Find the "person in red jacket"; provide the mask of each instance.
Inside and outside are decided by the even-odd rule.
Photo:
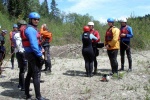
[[[97,74],[97,59],[96,58],[99,54],[99,50],[97,48],[97,44],[100,40],[100,35],[98,31],[94,29],[94,22],[88,22],[88,25],[90,29],[90,33],[94,35],[96,38],[97,36],[97,40],[93,40],[92,43],[92,45],[94,53],[94,74]]]

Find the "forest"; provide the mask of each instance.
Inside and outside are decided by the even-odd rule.
[[[28,14],[33,11],[38,12],[41,16],[39,27],[45,22],[48,26],[49,30],[52,32],[53,36],[53,40],[51,44],[55,46],[55,45],[74,44],[79,44],[81,43],[80,36],[82,34],[82,30],[83,26],[87,24],[87,22],[92,21],[95,23],[95,29],[99,31],[101,38],[101,42],[103,42],[105,33],[108,26],[107,24],[100,23],[99,21],[94,19],[94,17],[88,14],[83,15],[76,13],[68,13],[64,12],[57,8],[59,7],[59,6],[55,0],[51,0],[50,4],[49,5],[47,0],[45,0],[40,4],[39,0],[1,0],[0,3],[0,23],[1,29],[7,29],[9,33],[12,29],[12,25],[18,21],[19,20],[23,19],[27,21],[28,23]],[[128,19],[128,24],[132,27],[134,35],[133,39],[131,41],[132,48],[138,50],[145,50],[149,49],[150,41],[150,33],[149,35],[150,29],[149,27],[150,23],[150,14],[148,14],[144,16],[135,16],[131,14],[131,15]],[[115,21],[115,26],[120,27],[120,25],[119,21]],[[4,45],[6,45],[6,47],[10,47],[10,43],[8,42]],[[9,35],[7,35],[6,38],[9,41]],[[8,52],[10,48],[7,48],[7,50]]]

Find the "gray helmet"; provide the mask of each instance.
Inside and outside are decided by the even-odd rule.
[[[17,24],[20,25],[26,25],[28,23],[24,20],[19,20]]]

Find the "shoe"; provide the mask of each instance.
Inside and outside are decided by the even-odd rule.
[[[97,73],[97,69],[94,69],[94,70],[93,74],[96,75]]]
[[[18,88],[21,88],[21,85],[18,85]]]
[[[38,100],[48,100],[50,99],[46,99],[43,97],[39,97],[35,99]]]
[[[48,69],[43,69],[45,70],[41,70],[44,71],[48,71]]]
[[[40,83],[44,83],[45,81],[44,80],[40,80]]]
[[[32,95],[28,94],[27,96],[26,94],[26,99],[31,99]]]
[[[131,72],[133,70],[129,68],[127,71],[127,72]]]
[[[124,71],[124,68],[121,68],[117,71]]]
[[[25,89],[23,88],[21,88],[21,91],[25,91]],[[31,87],[29,90],[30,91],[32,91]]]

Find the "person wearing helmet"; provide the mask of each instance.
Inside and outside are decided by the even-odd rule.
[[[25,55],[28,61],[28,70],[27,75],[25,81],[25,91],[26,99],[32,98],[31,97],[30,93],[29,95],[29,90],[31,77],[33,78],[33,82],[35,91],[36,99],[39,100],[44,100],[46,99],[42,97],[40,91],[40,83],[41,69],[44,62],[44,58],[43,58],[41,50],[42,50],[42,48],[40,42],[41,42],[40,39],[40,34],[38,30],[37,29],[38,23],[39,25],[40,15],[36,12],[31,12],[28,17],[29,18],[29,22],[26,29],[25,30],[25,35],[26,41],[23,41],[23,45],[25,50]]]
[[[15,50],[12,37],[12,33],[16,31],[18,31],[18,25],[16,24],[13,25],[13,30],[11,31],[9,35],[10,37],[10,41],[11,45],[10,43],[11,47],[11,65],[12,65],[11,69],[14,69],[14,62],[15,54]]]
[[[0,76],[2,72],[1,66],[3,61],[3,60],[5,57],[6,50],[4,46],[5,42],[5,35],[7,34],[7,30],[2,30],[0,34]]]
[[[18,31],[18,29],[19,28],[17,24],[14,24],[13,28],[16,28],[17,28],[16,30],[14,29],[14,31],[12,31],[12,36],[11,34],[12,38],[11,37],[12,41],[11,39],[13,46],[13,47],[15,50],[16,51],[12,52],[16,54],[17,62],[18,62],[19,74],[19,83],[18,88],[21,88],[21,91],[25,91],[25,87],[24,82],[25,84],[24,79],[24,75],[27,69],[27,60],[25,59],[24,52],[25,51],[22,44],[22,40],[20,35],[20,31]]]
[[[84,58],[85,64],[86,73],[87,77],[92,77],[93,66],[94,56],[94,52],[92,46],[92,40],[98,40],[97,37],[96,37],[92,34],[90,34],[90,28],[88,26],[84,26],[83,29],[84,33],[83,31],[82,38],[82,44],[83,42],[82,50],[82,54]]]
[[[109,58],[112,71],[111,75],[114,74],[118,74],[118,67],[117,56],[119,48],[119,40],[120,30],[116,27],[114,25],[114,21],[116,21],[112,18],[108,18],[107,20],[109,28],[107,30],[105,36],[105,44],[104,42],[105,46],[106,50],[107,48],[107,53]]]
[[[100,40],[100,35],[98,31],[94,29],[94,22],[88,22],[88,25],[90,29],[90,33],[94,35],[96,38],[97,36],[97,40],[93,40],[92,43],[92,45],[94,53],[94,74],[97,74],[97,58],[96,58],[99,54],[99,50],[97,48],[97,44]]]
[[[120,30],[121,31],[120,36],[120,48],[121,62],[121,68],[118,70],[123,71],[124,70],[124,66],[125,56],[125,50],[127,55],[129,66],[129,67],[128,71],[132,71],[132,64],[131,51],[130,44],[130,40],[133,36],[132,28],[128,25],[127,24],[127,19],[126,18],[122,18],[120,21],[121,25]]]

